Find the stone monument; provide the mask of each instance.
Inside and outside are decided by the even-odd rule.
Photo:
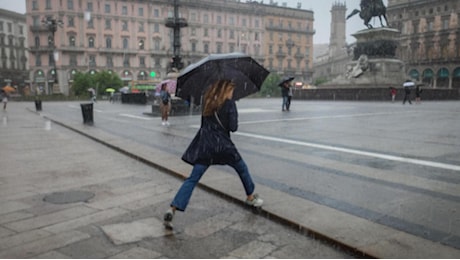
[[[353,52],[353,60],[347,64],[346,73],[329,82],[322,85],[326,87],[345,88],[377,88],[401,85],[405,78],[405,72],[404,64],[401,60],[397,59],[395,55],[398,44],[398,39],[400,34],[399,30],[393,28],[385,27],[382,22],[381,15],[386,19],[386,9],[381,0],[361,0],[361,10],[354,10],[347,18],[347,19],[358,13],[363,20],[368,29],[361,30],[351,35],[356,38],[356,46]],[[370,18],[379,16],[382,28],[373,28],[369,23]]]

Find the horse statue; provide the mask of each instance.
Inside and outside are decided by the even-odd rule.
[[[369,29],[374,28],[369,23],[370,20],[374,17],[379,17],[382,28],[384,25],[382,21],[382,16],[383,16],[386,22],[386,23],[388,27],[388,21],[386,15],[386,8],[382,0],[361,0],[360,5],[360,10],[355,9],[347,16],[347,20],[348,19],[356,14],[360,13],[360,18],[364,20],[364,25],[368,27]]]

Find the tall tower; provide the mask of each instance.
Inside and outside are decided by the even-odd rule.
[[[329,57],[333,57],[340,53],[342,53],[345,51],[346,43],[346,13],[347,9],[345,3],[337,2],[333,4],[331,11],[331,27],[330,34],[329,53]]]

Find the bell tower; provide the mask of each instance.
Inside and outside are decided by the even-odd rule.
[[[337,2],[333,4],[331,11],[331,28],[330,32],[329,51],[329,56],[331,57],[335,56],[339,53],[345,52],[346,42],[346,13],[347,9],[345,3]]]

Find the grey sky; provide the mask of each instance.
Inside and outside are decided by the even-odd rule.
[[[297,8],[297,3],[301,2],[301,8],[314,11],[314,16],[315,20],[314,24],[314,28],[316,32],[314,36],[314,44],[329,43],[331,15],[330,12],[333,3],[340,2],[346,2],[348,15],[353,9],[359,9],[360,0],[286,0],[274,0],[281,6],[285,1],[288,7]],[[363,22],[357,15],[347,20],[347,42],[351,43],[355,41],[351,34],[359,30],[365,29]],[[21,13],[25,13],[25,0],[0,0],[0,8],[9,10]],[[263,0],[265,4],[271,1],[269,0]],[[384,0],[385,5],[387,5],[387,0]],[[370,23],[378,22],[374,20]]]

